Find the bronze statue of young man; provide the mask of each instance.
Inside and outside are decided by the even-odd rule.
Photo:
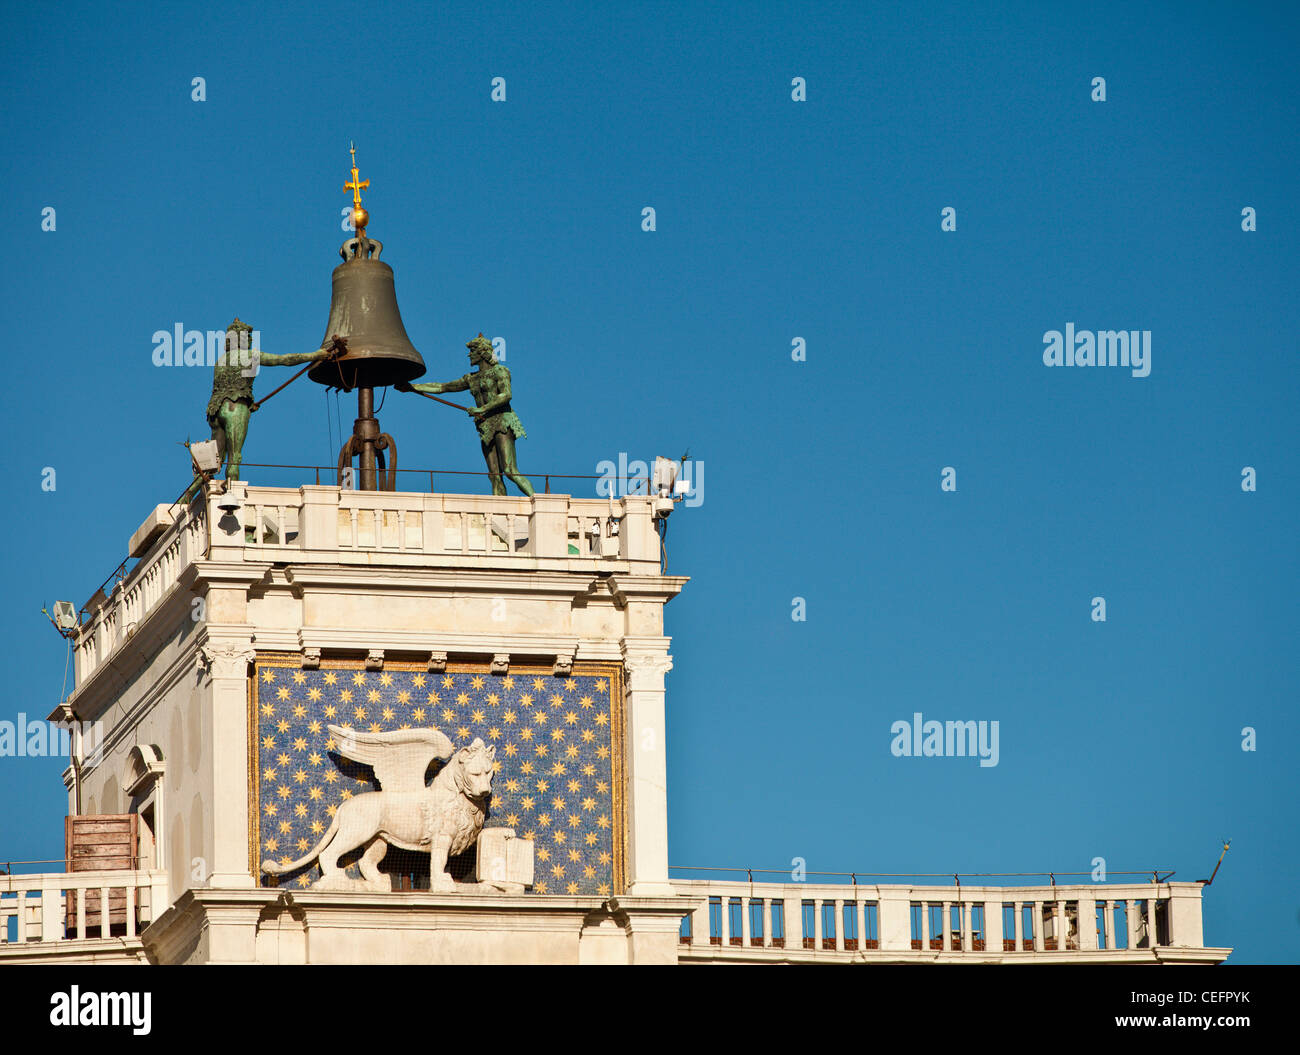
[[[250,348],[252,328],[237,317],[227,330],[225,354],[218,357],[214,367],[212,392],[206,411],[212,439],[216,441],[227,480],[238,480],[250,416],[258,408],[253,396],[253,380],[260,366],[294,366],[335,358],[345,353],[345,345],[337,341],[315,352],[275,355]],[[197,478],[185,494],[186,499],[196,492],[202,481]]]
[[[515,439],[527,437],[522,424],[511,408],[511,382],[509,370],[495,359],[491,343],[481,333],[466,345],[470,362],[477,367],[476,371],[445,383],[399,383],[394,386],[401,392],[415,391],[434,394],[469,390],[477,405],[466,409],[477,425],[481,448],[491,478],[493,495],[507,494],[503,477],[512,480],[524,495],[533,496],[534,489],[528,479],[519,470],[516,463]]]

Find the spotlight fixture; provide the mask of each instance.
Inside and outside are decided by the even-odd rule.
[[[80,626],[76,610],[72,602],[64,601],[56,601],[54,605],[54,612],[52,616],[47,609],[42,609],[60,635],[67,638]]]
[[[662,456],[656,456],[653,473],[653,485],[656,496],[653,500],[652,517],[657,520],[665,518],[672,512],[674,503],[677,499],[673,495],[684,488],[678,483],[679,463]]]
[[[189,448],[195,473],[199,475],[206,475],[214,473],[220,468],[221,461],[217,442],[213,440],[206,440],[190,444]]]

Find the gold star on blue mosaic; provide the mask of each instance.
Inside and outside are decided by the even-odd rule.
[[[557,678],[548,671],[515,668],[509,676],[491,675],[482,664],[433,673],[415,665],[387,664],[383,671],[365,671],[360,663],[326,662],[317,670],[301,670],[296,657],[259,657],[255,673],[250,730],[256,761],[251,774],[258,811],[253,830],[252,868],[263,884],[306,888],[321,876],[318,865],[272,878],[259,870],[262,860],[292,861],[317,846],[342,801],[379,788],[372,770],[340,756],[327,726],[335,724],[375,733],[411,728],[437,727],[460,749],[477,738],[497,746],[493,789],[485,827],[509,827],[535,845],[535,893],[605,896],[621,892],[623,848],[621,747],[616,696],[616,672],[605,666]],[[395,862],[392,849],[385,869],[408,878],[398,886],[420,888],[427,879],[428,855],[406,855]],[[451,862],[452,872],[472,879],[472,861]],[[349,875],[359,876],[355,862],[364,846],[343,859]]]

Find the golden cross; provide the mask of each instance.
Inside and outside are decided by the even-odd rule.
[[[354,209],[361,209],[361,198],[360,193],[361,189],[369,187],[370,183],[369,179],[359,180],[359,171],[355,161],[355,144],[350,142],[350,151],[352,159],[352,181],[345,184],[345,190],[353,190]]]

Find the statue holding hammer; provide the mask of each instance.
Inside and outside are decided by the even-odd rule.
[[[307,366],[260,401],[253,398],[253,380],[262,366],[294,366],[338,358],[346,352],[346,341],[336,336],[329,344],[314,352],[305,353],[271,354],[250,347],[253,328],[236,317],[227,330],[224,354],[216,357],[211,395],[206,410],[207,421],[225,467],[227,480],[239,480],[243,449],[251,414],[305,371]],[[187,501],[197,493],[202,483],[202,477],[196,477],[181,499]]]
[[[415,383],[399,382],[394,386],[401,392],[415,392],[435,398],[441,393],[469,390],[474,398],[475,406],[463,409],[474,419],[478,430],[481,448],[491,479],[493,495],[507,494],[503,477],[512,480],[524,495],[533,496],[534,489],[528,479],[519,470],[516,463],[515,440],[527,436],[523,426],[511,407],[511,382],[509,370],[495,359],[491,342],[481,334],[466,344],[469,361],[478,369],[452,381],[441,383]]]

